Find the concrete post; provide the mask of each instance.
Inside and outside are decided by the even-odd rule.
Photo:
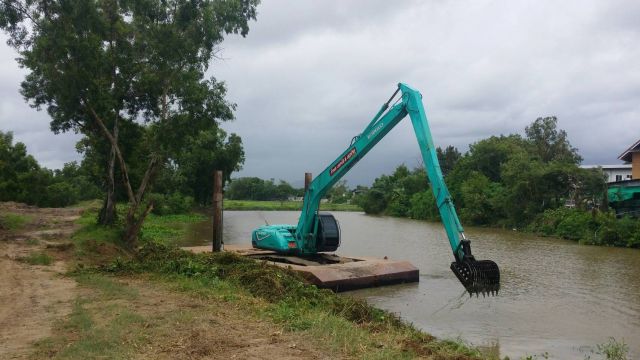
[[[217,169],[214,173],[213,204],[213,235],[212,252],[218,252],[222,250],[223,240],[223,202],[222,179],[223,173]]]

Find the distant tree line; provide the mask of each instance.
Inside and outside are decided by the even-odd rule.
[[[225,198],[233,200],[275,201],[283,201],[292,198],[302,198],[304,195],[304,188],[295,188],[290,184],[284,180],[280,180],[276,183],[274,179],[265,180],[257,177],[242,177],[231,180],[225,191]],[[350,201],[352,197],[352,193],[349,189],[345,180],[341,180],[332,187],[327,193],[326,198],[329,202],[337,204],[346,203]]]
[[[606,184],[602,172],[597,169],[583,169],[578,166],[582,160],[576,148],[571,145],[564,130],[557,129],[557,117],[539,118],[525,128],[525,136],[517,135],[493,136],[470,145],[468,153],[460,154],[456,148],[450,146],[443,150],[438,148],[438,157],[449,189],[462,222],[470,225],[524,228],[547,235],[555,235],[591,243],[625,246],[640,246],[640,222],[632,220],[616,221],[614,216],[606,210]],[[423,166],[412,169],[400,164],[391,175],[383,175],[375,179],[371,188],[360,193],[354,200],[368,213],[431,220],[439,220],[439,215]]]
[[[0,132],[0,201],[14,201],[44,207],[62,207],[70,205],[82,200],[94,199],[100,196],[101,190],[92,180],[89,174],[75,162],[67,163],[61,170],[51,170],[40,166],[32,156],[28,154],[26,146],[20,142],[14,143],[12,132]]]

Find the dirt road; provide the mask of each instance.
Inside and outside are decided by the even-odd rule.
[[[277,326],[248,314],[236,306],[221,306],[191,294],[175,291],[164,285],[142,278],[114,278],[98,274],[72,277],[65,275],[74,260],[74,250],[70,237],[77,227],[75,221],[80,217],[81,209],[42,209],[14,203],[0,203],[0,213],[17,214],[26,220],[18,230],[0,229],[0,359],[38,358],[62,358],[79,359],[100,357],[108,358],[169,359],[312,359],[337,358],[335,354],[313,347],[307,339],[287,336]],[[34,254],[44,254],[53,261],[48,265],[35,265],[27,259]]]
[[[65,253],[55,250],[68,239],[75,228],[74,222],[79,216],[79,209],[40,209],[16,203],[0,203],[0,212],[18,214],[28,219],[21,229],[14,231],[0,230],[0,358],[22,358],[30,354],[32,343],[52,335],[52,326],[55,320],[68,314],[71,308],[70,303],[75,297],[76,281],[62,276],[66,270]],[[28,257],[31,253],[40,251],[51,253],[54,260],[50,266],[31,265],[19,260]]]

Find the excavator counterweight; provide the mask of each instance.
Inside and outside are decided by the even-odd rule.
[[[252,245],[256,248],[272,250],[282,253],[303,256],[311,256],[320,252],[335,251],[340,245],[340,225],[331,214],[319,212],[320,201],[327,191],[361,159],[406,116],[410,117],[425,166],[426,171],[455,260],[451,265],[452,271],[470,294],[496,295],[500,287],[500,272],[497,264],[489,260],[476,260],[471,252],[470,241],[466,239],[441,171],[420,93],[407,85],[400,83],[391,97],[380,109],[362,133],[353,138],[348,148],[321,173],[313,180],[305,192],[302,210],[297,226],[291,225],[270,225],[262,226],[252,232]],[[397,102],[390,106],[399,92],[401,96]]]

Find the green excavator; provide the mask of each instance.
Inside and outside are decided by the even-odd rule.
[[[418,91],[401,82],[394,93],[380,109],[361,134],[354,137],[346,150],[309,184],[304,196],[302,211],[297,225],[265,225],[254,230],[252,234],[252,244],[254,248],[272,250],[279,253],[305,257],[311,257],[321,252],[335,252],[340,244],[340,227],[338,221],[331,214],[319,211],[320,202],[329,189],[341,178],[405,117],[409,115],[420,148],[426,171],[455,260],[451,265],[451,270],[470,294],[496,295],[500,288],[500,272],[496,263],[489,260],[476,260],[471,252],[470,241],[466,238],[441,171],[422,101],[422,96]],[[390,106],[400,92],[400,97]]]

